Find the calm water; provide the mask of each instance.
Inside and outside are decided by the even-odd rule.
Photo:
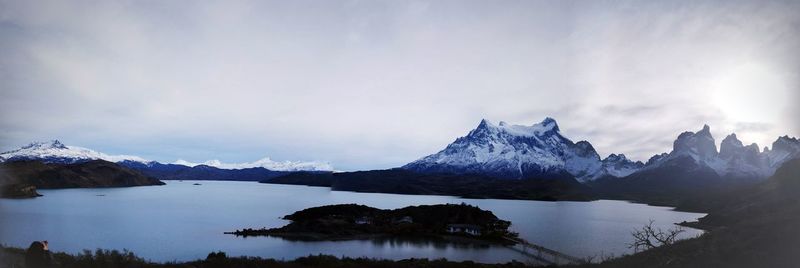
[[[630,242],[630,231],[652,219],[662,228],[670,228],[672,223],[695,220],[705,214],[677,212],[665,207],[656,207],[619,201],[571,202],[540,202],[536,201],[463,199],[454,197],[360,193],[331,191],[327,188],[262,184],[251,182],[232,182],[202,181],[200,186],[193,185],[193,181],[172,181],[163,186],[135,187],[131,188],[40,190],[44,197],[22,200],[0,199],[0,244],[25,247],[35,240],[49,240],[51,250],[77,253],[84,249],[128,249],[145,258],[158,261],[203,259],[209,252],[220,250],[232,255],[249,255],[288,260],[311,254],[396,259],[428,257],[487,262],[527,261],[525,257],[503,247],[480,247],[418,241],[372,240],[336,242],[296,242],[266,237],[239,238],[222,232],[249,227],[277,227],[288,223],[278,218],[300,209],[327,204],[357,203],[382,208],[397,208],[411,205],[453,203],[467,203],[492,211],[499,217],[513,222],[512,229],[526,240],[575,256],[618,255],[630,252],[626,245]],[[693,237],[701,232],[689,228],[683,237]]]

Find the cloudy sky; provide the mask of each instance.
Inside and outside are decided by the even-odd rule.
[[[639,161],[670,149],[672,141],[682,131],[699,129],[707,122],[718,141],[733,131],[746,143],[769,145],[780,135],[800,136],[797,105],[800,95],[800,2],[730,1],[240,1],[36,1],[0,0],[0,150],[8,150],[32,141],[55,139],[112,154],[129,154],[166,162],[182,159],[197,162],[215,158],[229,163],[251,161],[267,156],[277,160],[323,160],[342,170],[395,167],[435,152],[476,126],[481,118],[530,125],[550,116],[557,119],[564,135],[574,140],[590,140],[601,155],[624,153]]]

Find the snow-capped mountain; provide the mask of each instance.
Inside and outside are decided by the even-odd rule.
[[[646,165],[640,161],[635,162],[629,159],[623,154],[611,154],[606,158],[602,160],[603,169],[605,170],[606,174],[615,177],[624,177],[629,175],[637,171]]]
[[[268,158],[263,158],[253,162],[237,163],[224,163],[218,160],[211,160],[200,163],[196,163],[190,162],[180,159],[173,163],[174,164],[192,167],[200,165],[204,165],[224,169],[240,169],[260,167],[275,171],[335,171],[331,163],[315,161],[275,161]]]
[[[457,139],[440,152],[427,156],[403,166],[404,169],[430,173],[442,172],[451,173],[474,173],[503,178],[535,178],[574,177],[580,181],[587,181],[607,175],[629,174],[636,165],[626,162],[624,156],[621,158],[615,155],[603,161],[589,142],[581,141],[574,143],[562,135],[556,121],[550,117],[541,122],[530,126],[512,125],[502,122],[495,124],[485,119],[481,121],[477,128],[471,131],[465,136]]]
[[[780,137],[774,142],[772,151],[766,148],[763,152],[759,152],[759,146],[755,143],[745,146],[734,133],[729,135],[721,142],[719,152],[707,124],[700,131],[696,132],[687,131],[679,135],[673,144],[673,149],[670,153],[666,153],[654,156],[648,161],[642,171],[655,169],[668,164],[673,164],[684,158],[689,158],[697,166],[711,168],[719,176],[725,178],[735,178],[758,179],[769,177],[786,161],[796,158],[800,158],[800,143],[797,139],[786,136]]]
[[[100,159],[111,162],[122,163],[126,163],[128,166],[135,165],[151,166],[159,162],[147,160],[140,157],[127,155],[110,155],[82,147],[65,145],[57,140],[53,140],[45,142],[33,142],[20,148],[6,152],[0,154],[0,162],[10,161],[33,160],[37,160],[48,163],[56,163],[67,164],[83,162]],[[304,162],[300,161],[274,161],[269,158],[264,158],[254,162],[244,163],[223,163],[218,160],[213,160],[202,163],[192,163],[182,160],[178,160],[174,164],[192,167],[199,165],[205,165],[215,167],[221,169],[242,169],[256,167],[261,167],[275,171],[333,171],[334,169],[329,163],[308,161]]]
[[[58,139],[45,142],[34,142],[15,150],[4,152],[0,154],[0,162],[10,161],[31,160],[38,160],[49,163],[57,163],[68,164],[100,159],[112,162],[118,162],[126,160],[145,163],[149,161],[137,156],[121,155],[109,155],[85,148],[74,146],[69,146],[62,144]]]

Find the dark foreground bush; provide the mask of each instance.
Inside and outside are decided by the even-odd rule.
[[[88,250],[76,255],[61,253],[53,253],[54,268],[148,268],[152,267],[165,268],[221,268],[225,267],[240,268],[270,267],[283,268],[328,267],[346,268],[365,267],[369,268],[376,267],[398,268],[402,267],[429,268],[439,267],[446,268],[471,268],[475,267],[488,268],[499,268],[526,267],[525,263],[511,262],[504,264],[482,264],[471,262],[454,262],[443,259],[436,260],[420,259],[409,259],[397,261],[387,260],[380,260],[365,258],[339,258],[327,255],[316,255],[304,257],[289,261],[251,257],[229,257],[223,252],[211,252],[206,259],[187,262],[178,262],[156,263],[145,260],[128,251],[106,250],[99,249],[93,252]],[[24,268],[24,250],[0,246],[0,268],[12,267],[19,268]]]

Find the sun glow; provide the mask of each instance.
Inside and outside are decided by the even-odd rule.
[[[714,93],[713,98],[716,105],[730,122],[776,122],[782,117],[789,101],[788,89],[781,77],[773,72],[766,66],[755,63],[750,63],[737,66],[725,72],[712,82]]]

